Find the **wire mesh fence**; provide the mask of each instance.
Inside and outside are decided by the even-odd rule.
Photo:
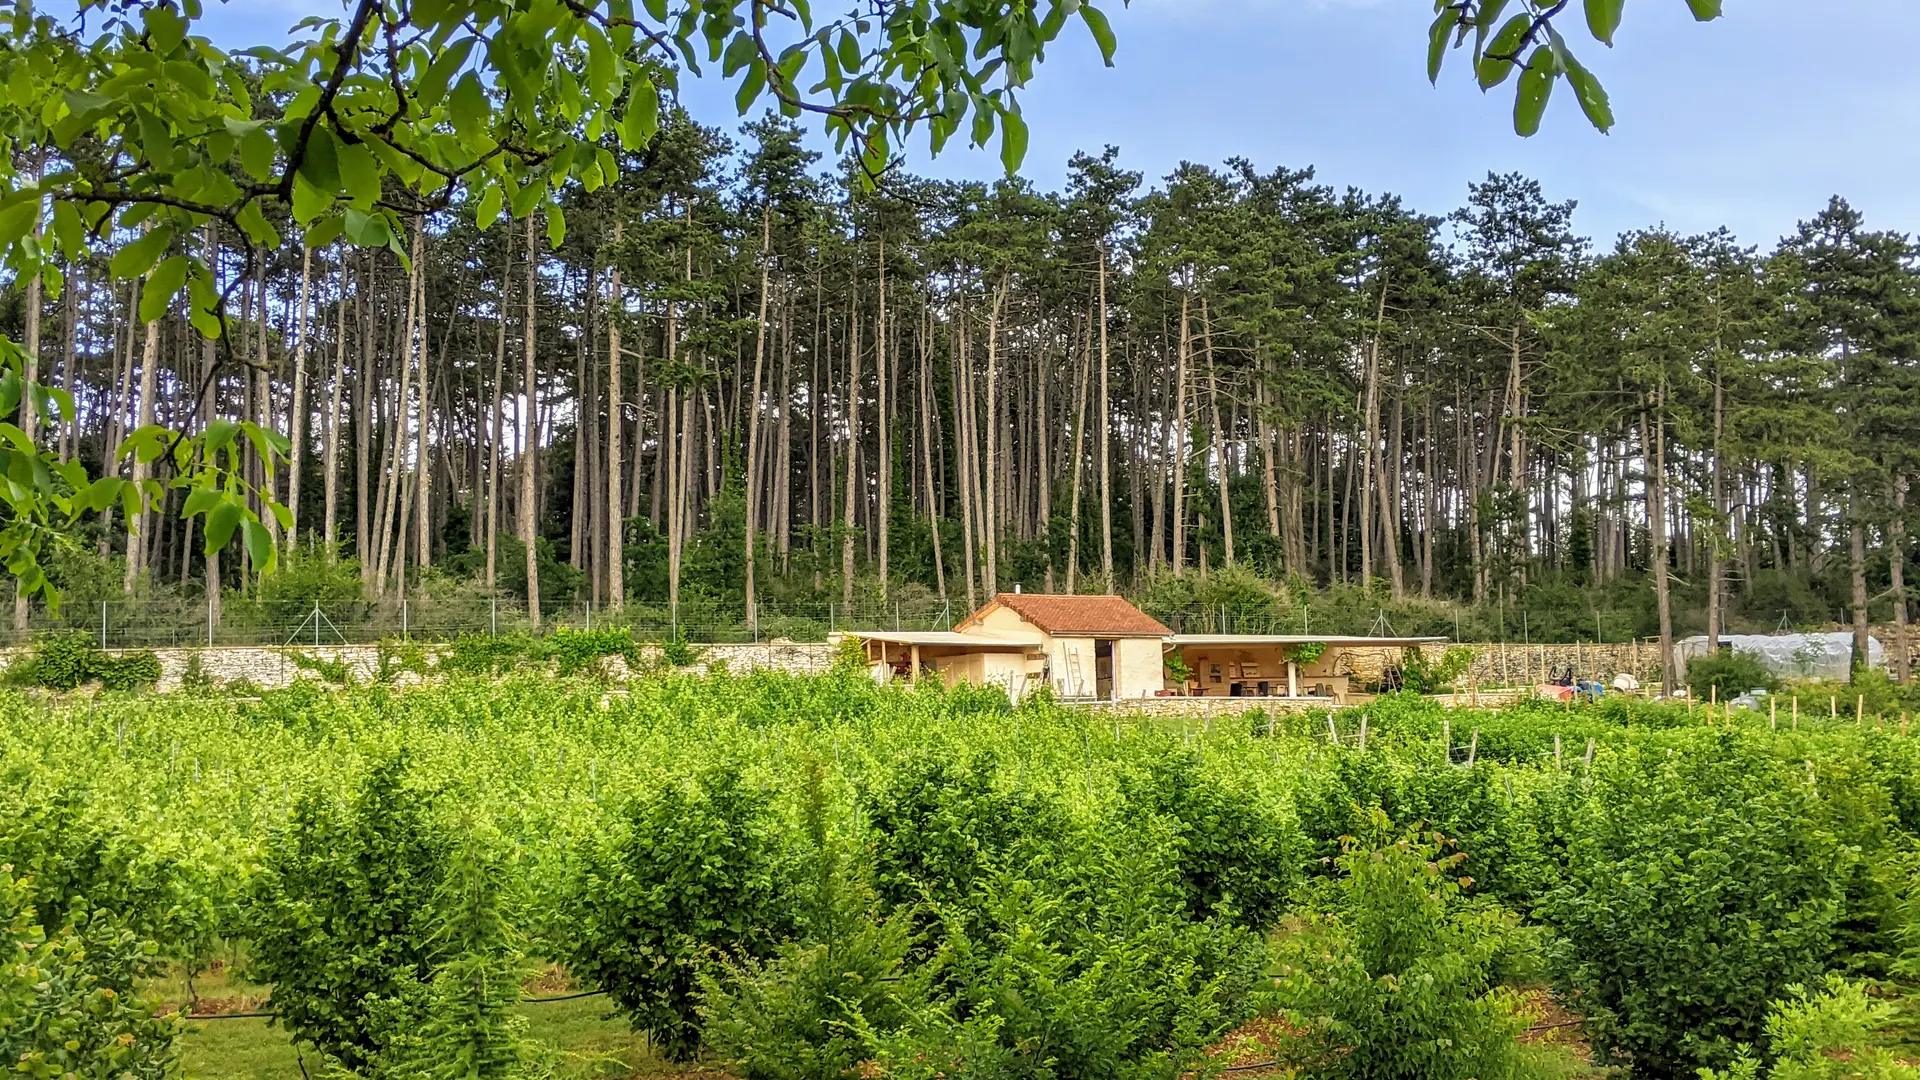
[[[102,648],[232,647],[357,645],[395,639],[424,642],[448,641],[466,634],[502,635],[536,630],[625,628],[642,640],[684,639],[701,645],[777,641],[821,643],[837,630],[945,630],[967,611],[946,600],[854,603],[851,607],[837,602],[757,605],[752,617],[740,604],[629,604],[615,610],[585,602],[542,602],[537,625],[525,604],[505,596],[468,595],[451,598],[391,598],[379,601],[323,602],[271,601],[226,597],[216,604],[171,598],[68,601],[56,612],[32,610],[23,630],[14,622],[0,629],[0,641],[14,646],[51,632],[84,633]]]
[[[82,632],[103,648],[227,647],[358,645],[393,639],[440,643],[467,634],[502,635],[535,630],[627,628],[642,641],[681,638],[698,645],[782,641],[818,644],[837,631],[886,630],[933,631],[950,629],[970,612],[965,600],[921,596],[897,600],[767,602],[756,605],[751,617],[740,602],[629,603],[615,610],[585,601],[542,602],[537,627],[520,596],[464,589],[453,594],[326,601],[224,597],[216,604],[177,595],[68,601],[55,613],[35,607],[23,629],[0,618],[0,644],[16,645],[50,632]],[[1530,635],[1527,625],[1500,628],[1518,633],[1500,634],[1469,626],[1463,638],[1459,620],[1436,615],[1416,619],[1378,609],[1241,608],[1193,605],[1164,609],[1148,603],[1144,608],[1176,633],[1419,636],[1486,642],[1630,642],[1636,638],[1629,612],[1593,614],[1589,633]]]

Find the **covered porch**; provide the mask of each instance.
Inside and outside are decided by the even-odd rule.
[[[1393,650],[1445,641],[1441,638],[1395,638],[1289,635],[1176,634],[1169,639],[1169,652],[1180,659],[1188,670],[1187,680],[1174,691],[1185,696],[1324,700],[1336,704],[1348,704],[1359,690],[1353,683],[1351,653],[1357,650]]]
[[[1029,689],[1028,683],[1045,671],[1045,641],[1041,635],[955,633],[951,631],[872,631],[852,635],[861,641],[868,670],[881,685],[900,679],[937,678],[945,685],[999,686],[1016,699]]]

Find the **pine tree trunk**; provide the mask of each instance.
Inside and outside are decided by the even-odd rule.
[[[141,356],[135,431],[154,423],[160,321],[146,322],[143,349]],[[134,593],[137,580],[144,568],[145,540],[150,515],[142,495],[140,510],[129,520],[123,586],[124,593],[130,598]],[[149,478],[149,465],[136,454],[133,459],[131,479],[137,488]]]
[[[1187,357],[1191,339],[1188,333],[1187,316],[1191,290],[1182,289],[1180,295],[1180,366],[1174,375],[1175,399],[1173,410],[1173,455],[1167,466],[1168,480],[1173,484],[1173,508],[1171,512],[1173,531],[1173,571],[1175,578],[1187,572],[1187,438],[1191,433],[1187,425]]]
[[[1109,433],[1112,422],[1109,394],[1109,362],[1106,289],[1106,251],[1103,243],[1099,249],[1098,293],[1099,355],[1099,415],[1100,431],[1099,454],[1102,543],[1102,567],[1106,592],[1113,593],[1116,587],[1112,538],[1112,517],[1111,462],[1109,456]]]
[[[525,311],[523,325],[523,372],[522,391],[525,405],[522,411],[522,427],[519,451],[520,488],[518,514],[520,538],[524,545],[527,611],[530,624],[537,631],[541,625],[540,590],[538,575],[536,473],[538,457],[536,444],[539,436],[536,362],[537,342],[536,284],[538,275],[539,253],[536,240],[535,215],[528,213],[525,224],[526,267],[525,286]]]
[[[860,352],[860,324],[856,312],[850,315],[847,350],[846,409],[848,433],[846,451],[841,572],[842,603],[848,610],[849,618],[854,600],[855,540],[859,466],[859,408],[861,361]]]
[[[877,274],[877,313],[875,343],[876,355],[877,400],[875,413],[877,442],[876,468],[878,487],[875,515],[877,522],[877,568],[879,601],[884,605],[888,594],[890,536],[890,519],[893,480],[889,396],[889,377],[885,242],[883,237],[878,241]]]
[[[1201,319],[1203,346],[1206,353],[1209,416],[1213,434],[1213,450],[1219,472],[1219,495],[1222,527],[1224,564],[1231,565],[1235,562],[1235,554],[1230,496],[1232,467],[1225,433],[1222,427],[1218,398],[1219,394],[1211,334],[1210,316],[1207,301],[1203,296],[1201,303]]]
[[[310,280],[312,249],[303,243],[299,289],[297,337],[294,352],[294,377],[289,429],[290,449],[289,456],[288,503],[291,519],[286,538],[287,547],[292,548],[297,540],[305,450],[307,412],[306,405],[306,376],[305,363],[310,332]]]
[[[1643,411],[1640,422],[1644,458],[1646,462],[1645,500],[1652,548],[1650,555],[1654,579],[1660,636],[1660,653],[1663,693],[1672,693],[1676,686],[1678,674],[1674,646],[1672,604],[1668,564],[1669,560],[1665,468],[1665,440],[1662,408],[1665,402],[1664,380],[1653,398],[1654,421],[1649,435],[1648,416]]]
[[[757,634],[758,625],[756,587],[757,523],[759,500],[758,477],[759,438],[762,403],[762,374],[765,363],[769,296],[771,221],[770,204],[763,204],[758,306],[751,392],[746,408],[748,433],[744,480],[744,606],[749,629]]]
[[[1092,360],[1092,327],[1089,321],[1081,351],[1082,362],[1076,374],[1076,397],[1072,422],[1073,440],[1071,456],[1069,460],[1070,476],[1069,540],[1066,576],[1066,591],[1073,594],[1077,591],[1079,563],[1079,545],[1081,526],[1082,480],[1084,471],[1086,415],[1089,382],[1087,368]]]
[[[607,603],[616,611],[624,606],[624,527],[622,489],[622,429],[624,422],[624,408],[622,400],[622,350],[621,323],[625,310],[621,264],[625,222],[616,216],[613,235],[614,254],[611,268],[608,313],[608,397],[606,462],[607,484],[605,495]]]
[[[999,443],[1001,425],[998,396],[998,345],[1000,334],[1000,319],[1010,282],[1004,276],[996,289],[988,323],[987,364],[985,395],[985,410],[987,422],[983,471],[986,475],[983,529],[984,555],[982,568],[983,592],[988,599],[998,593],[998,539],[1002,501],[999,482],[1000,464],[1005,454]]]
[[[333,365],[323,453],[323,538],[325,557],[329,563],[336,558],[339,436],[342,390],[345,379],[346,301],[348,274],[345,249],[341,249],[339,292],[336,307],[336,321]]]
[[[1906,510],[1909,482],[1906,474],[1895,475],[1893,483],[1893,513],[1888,532],[1889,569],[1893,608],[1894,655],[1892,665],[1894,679],[1905,684],[1911,677],[1911,656],[1908,626],[1908,610],[1905,593],[1906,535]]]

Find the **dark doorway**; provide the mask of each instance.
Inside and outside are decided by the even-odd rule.
[[[1095,639],[1096,697],[1102,700],[1109,700],[1113,698],[1114,680],[1114,641],[1110,639]]]

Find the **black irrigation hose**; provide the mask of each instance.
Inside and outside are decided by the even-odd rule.
[[[226,1019],[253,1018],[273,1018],[278,1013],[263,1011],[251,1012],[227,1012],[196,1015],[190,1014],[181,1015],[181,1019],[191,1022]],[[606,994],[606,990],[592,990],[561,995],[542,997],[523,997],[517,1000],[521,1004],[537,1004],[573,1000]]]

